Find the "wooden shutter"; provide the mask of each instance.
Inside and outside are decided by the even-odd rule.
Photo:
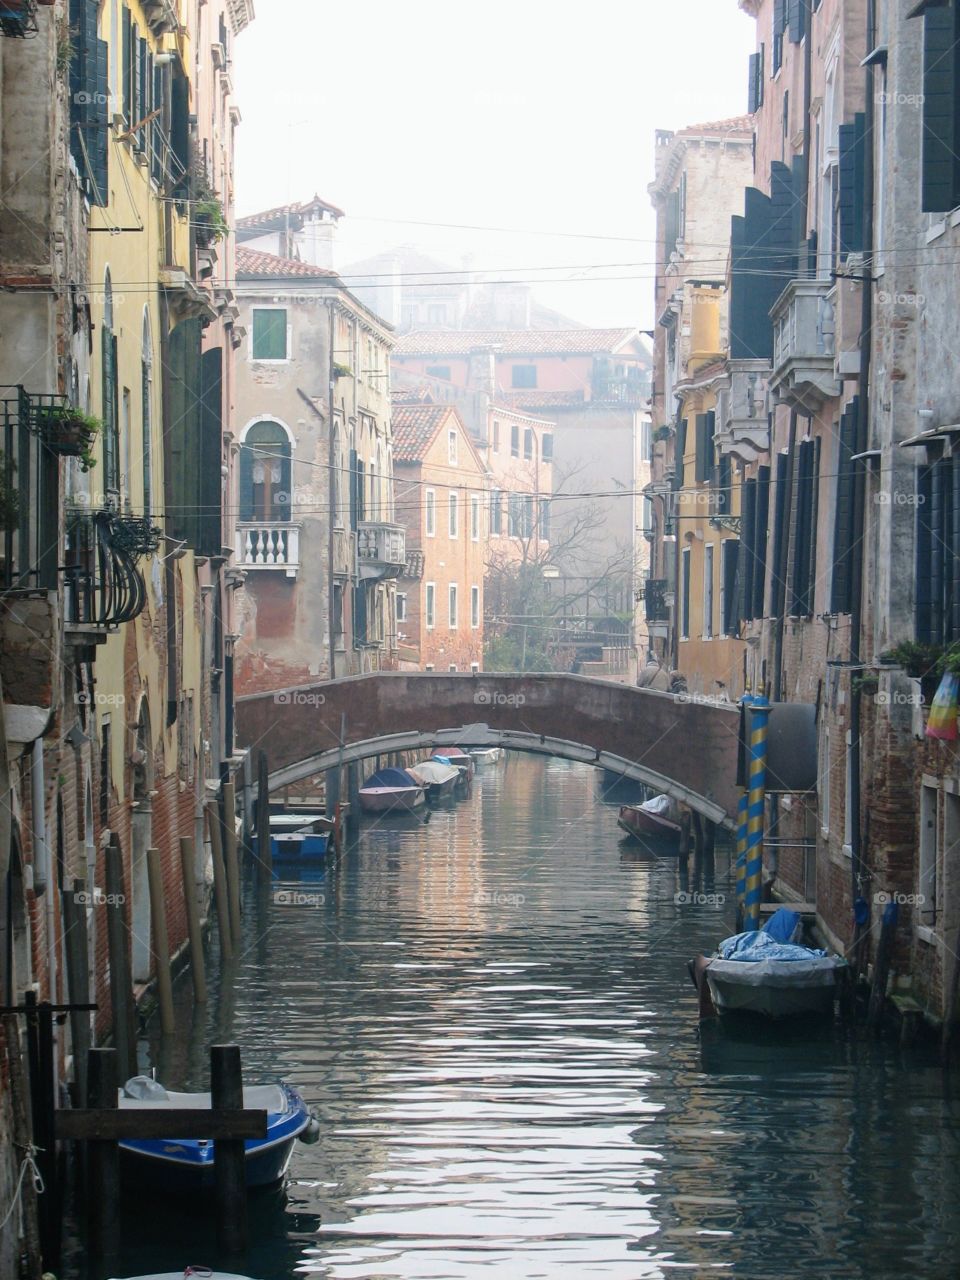
[[[92,127],[88,128],[85,134],[90,167],[88,196],[92,205],[105,206],[109,200],[108,174],[109,167],[109,111],[110,97],[109,74],[109,48],[106,41],[95,39],[95,86],[89,119]]]
[[[101,328],[101,402],[103,426],[104,486],[107,490],[116,489],[116,469],[117,461],[116,438],[117,409],[116,398],[116,374],[115,370],[116,346],[114,337],[110,329],[104,324]]]
[[[720,454],[717,460],[715,471],[716,509],[718,515],[728,515],[732,508],[732,472],[730,454]]]
[[[360,647],[366,645],[368,638],[368,619],[366,587],[361,583],[354,585],[353,598],[353,629],[354,647]]]
[[[708,434],[708,414],[696,414],[695,425],[695,470],[694,477],[697,482],[707,480],[710,475],[708,446],[713,443]]]
[[[679,235],[679,192],[671,192],[666,198],[664,213],[664,247],[665,259],[669,259],[676,246]]]
[[[131,25],[131,65],[132,125],[138,124],[143,118],[143,93],[142,78],[143,61],[142,50],[145,44],[139,33],[139,27],[134,21]],[[140,151],[144,150],[144,130],[140,129],[134,134],[133,145],[135,150]]]
[[[805,36],[805,0],[788,0],[787,7],[787,25],[789,32],[789,38],[792,43],[800,43]]]
[[[189,91],[186,79],[178,72],[174,72],[171,85],[170,124],[170,183],[172,192],[179,196],[187,194],[190,161],[189,146]]]
[[[221,554],[222,532],[222,444],[223,348],[217,347],[203,352],[201,360],[201,449],[199,471],[200,498],[199,539],[198,551],[205,555],[215,556]],[[286,489],[289,493],[289,475],[290,461],[289,456],[284,460],[287,471]]]
[[[754,585],[757,481],[753,477],[742,484],[741,491],[741,516],[740,567],[738,589],[739,601],[738,612],[741,619],[745,621],[753,618]]]
[[[722,561],[721,570],[724,594],[724,607],[721,622],[723,634],[734,635],[738,633],[737,618],[737,598],[736,593],[738,560],[740,545],[739,540],[731,538],[722,542]]]
[[[842,413],[839,429],[835,518],[830,613],[850,613],[852,608],[852,569],[855,465],[851,460],[856,448],[857,430],[857,399],[853,400]]]
[[[841,256],[862,250],[865,149],[864,115],[858,112],[853,122],[839,127],[839,245]]]
[[[799,444],[796,460],[797,478],[795,504],[792,592],[792,601],[789,613],[794,616],[806,617],[812,614],[811,582],[812,560],[811,553],[815,529],[814,501],[815,481],[815,441],[809,440]]]
[[[787,483],[788,459],[786,453],[779,453],[776,459],[776,471],[775,500],[771,576],[771,612],[775,617],[783,606],[781,602],[785,601],[786,563],[788,549],[787,542]]]
[[[681,586],[682,590],[681,601],[682,606],[681,621],[681,635],[685,638],[689,637],[690,631],[690,597],[691,575],[691,562],[692,554],[690,548],[684,548],[682,555],[682,581]]]
[[[254,455],[253,448],[245,443],[240,449],[239,460],[239,503],[238,518],[240,522],[248,522],[254,519],[253,470]]]
[[[756,485],[756,504],[754,526],[753,565],[753,595],[751,616],[756,619],[762,618],[764,613],[764,597],[769,509],[770,469],[766,466],[759,466]]]
[[[358,530],[359,510],[357,498],[357,479],[358,457],[356,450],[350,448],[349,455],[349,483],[348,481],[350,529],[354,531]]]
[[[121,78],[122,116],[128,128],[132,122],[131,69],[131,14],[129,8],[124,4],[122,8]]]
[[[946,8],[931,8],[924,13],[923,58],[922,157],[922,210],[943,213],[953,208],[957,202],[957,148],[960,141],[957,136],[957,92],[955,52],[957,9],[952,5]]]
[[[757,111],[760,105],[759,93],[760,77],[760,54],[756,53],[749,56],[748,65],[748,113],[753,114]]]
[[[944,539],[948,581],[948,592],[945,607],[945,626],[944,643],[948,645],[960,637],[960,457],[954,455],[948,460],[951,501],[951,517],[947,535]]]
[[[678,425],[675,446],[675,477],[674,484],[675,488],[682,488],[684,483],[684,457],[686,449],[687,425],[687,418],[682,418]]]

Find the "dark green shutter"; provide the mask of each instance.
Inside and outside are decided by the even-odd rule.
[[[109,490],[117,488],[117,471],[118,455],[116,435],[118,422],[116,363],[117,347],[115,338],[108,326],[102,325],[101,330],[101,398],[103,425],[104,489]]]
[[[238,517],[241,523],[252,521],[254,510],[253,479],[253,472],[254,452],[251,446],[245,444],[240,448],[239,463],[239,508]]]
[[[670,192],[666,198],[664,213],[664,229],[665,259],[669,259],[675,248],[679,236],[680,222],[679,192]]]
[[[184,197],[187,193],[190,163],[189,144],[189,87],[183,75],[175,71],[172,77],[170,110],[171,186],[173,194]]]
[[[167,441],[166,456],[169,466],[165,479],[168,519],[173,536],[186,541],[195,550],[201,543],[200,531],[202,435],[202,329],[198,318],[181,321],[170,333],[168,371],[169,401],[165,423]]]
[[[862,248],[865,153],[865,132],[864,115],[858,112],[853,122],[839,127],[839,247],[842,258],[852,252],[860,252]]]
[[[755,556],[755,546],[757,483],[755,477],[743,482],[741,490],[741,519],[740,564],[738,591],[739,598],[738,613],[740,618],[745,621],[753,619]]]
[[[715,470],[716,510],[719,515],[728,515],[732,508],[731,494],[732,484],[732,476],[731,459],[729,454],[719,454]]]
[[[696,415],[695,469],[695,480],[699,482],[708,481],[711,477],[713,466],[714,446],[713,442],[715,426],[715,414],[712,410],[703,414]]]
[[[96,85],[90,112],[91,127],[85,133],[90,167],[90,183],[89,198],[92,205],[105,206],[109,201],[109,189],[108,185],[110,124],[109,115],[110,94],[109,75],[109,48],[107,42],[97,39],[95,45]]]
[[[348,482],[350,527],[353,532],[357,530],[359,518],[357,496],[357,476],[358,456],[355,449],[350,449],[349,454],[349,484]]]
[[[131,25],[131,77],[132,113],[131,126],[137,125],[142,119],[143,88],[141,80],[143,61],[141,53],[144,43],[139,34],[139,26],[134,21]],[[133,145],[135,150],[140,151],[144,150],[144,129],[137,130],[133,137]]]
[[[265,360],[282,360],[287,358],[287,311],[283,309],[253,308],[253,358]]]
[[[787,9],[787,25],[789,32],[789,38],[792,43],[800,43],[805,36],[805,6],[806,0],[788,0]]]
[[[125,4],[122,8],[122,17],[121,72],[122,114],[128,128],[132,122],[131,71],[131,14],[129,9]]]
[[[758,619],[763,617],[769,508],[770,478],[770,469],[766,465],[758,468],[757,480],[753,554],[753,586],[752,617]]]
[[[740,544],[738,540],[730,538],[721,543],[722,564],[721,569],[724,592],[724,607],[721,623],[724,635],[734,635],[738,633],[737,618],[737,573]]]
[[[830,613],[850,613],[852,609],[852,569],[855,465],[851,460],[856,448],[857,430],[857,399],[845,408],[840,421],[837,466],[836,501],[834,525],[834,539]]]
[[[353,626],[354,647],[362,647],[368,642],[368,619],[366,587],[361,583],[354,585],[353,598],[354,609]]]
[[[957,94],[956,53],[957,9],[952,5],[946,8],[932,8],[925,12],[923,45],[922,166],[922,210],[933,212],[946,212],[957,204],[957,149],[960,142],[957,129]]]
[[[787,483],[788,459],[786,453],[779,453],[776,458],[776,475],[771,580],[772,587],[771,604],[771,613],[776,617],[785,597],[787,542]]]
[[[202,393],[201,400],[201,450],[199,470],[200,494],[199,541],[198,549],[203,555],[220,555],[222,540],[222,441],[223,349],[217,346],[202,353],[201,362]],[[289,457],[285,463],[289,470]]]
[[[692,553],[689,549],[685,549],[681,559],[682,573],[682,590],[681,601],[682,605],[681,622],[681,635],[685,638],[689,637],[690,606],[691,564]]]
[[[792,616],[807,617],[812,614],[812,574],[813,564],[812,551],[815,537],[816,445],[814,440],[802,441],[797,451],[796,464],[796,480],[792,590],[792,601],[789,612]]]
[[[684,457],[686,449],[687,425],[687,419],[683,417],[678,424],[675,445],[675,473],[674,486],[679,489],[683,487],[684,481]]]
[[[760,104],[759,94],[760,76],[760,54],[756,53],[749,56],[748,65],[748,113],[752,114],[756,112]]]

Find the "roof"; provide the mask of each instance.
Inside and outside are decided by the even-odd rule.
[[[265,279],[310,278],[320,278],[330,280],[339,280],[337,272],[300,261],[254,250],[238,245],[236,249],[236,274],[238,279],[260,278]]]
[[[502,355],[601,354],[615,352],[632,340],[640,338],[639,331],[633,328],[618,329],[528,330],[432,330],[411,332],[401,337],[395,350],[395,355],[467,355],[477,348],[496,347]]]
[[[508,390],[499,390],[497,396],[508,401],[510,407],[517,410],[546,408],[577,407],[585,404],[585,394],[583,390]]]
[[[679,137],[696,136],[712,133],[723,133],[742,132],[746,134],[752,134],[754,127],[754,119],[752,115],[742,115],[715,121],[690,125],[678,130],[675,136]]]
[[[421,462],[447,417],[453,412],[450,405],[420,404],[394,404],[391,414],[394,454],[394,461],[404,463]]]
[[[263,211],[241,217],[236,220],[237,231],[250,230],[264,231],[274,229],[281,229],[289,223],[299,221],[307,214],[319,212],[328,212],[336,218],[345,216],[344,211],[315,195],[312,200],[304,202],[294,202]]]

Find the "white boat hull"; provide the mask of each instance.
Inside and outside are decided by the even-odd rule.
[[[705,976],[713,1003],[719,1013],[744,1012],[760,1014],[774,1019],[812,1014],[829,1015],[837,995],[837,975],[842,963],[829,956],[809,961],[784,961],[766,960],[757,962],[713,960],[705,969]]]
[[[359,793],[361,807],[368,812],[382,812],[412,810],[423,805],[425,801],[424,788],[412,787],[410,788],[362,788]]]

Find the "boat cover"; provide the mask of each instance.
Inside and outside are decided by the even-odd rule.
[[[679,816],[678,808],[673,798],[665,794],[661,794],[653,797],[638,806],[641,810],[676,823]]]
[[[802,935],[802,920],[798,913],[787,907],[780,907],[765,923],[762,931],[782,943],[798,943]]]
[[[184,1093],[166,1090],[160,1083],[144,1076],[137,1076],[128,1080],[118,1094],[118,1104],[121,1109],[153,1109],[166,1106],[175,1109],[196,1109],[209,1110],[212,1106],[211,1093]],[[243,1103],[245,1108],[266,1111],[280,1116],[289,1110],[289,1101],[283,1089],[276,1084],[243,1086]]]
[[[801,962],[814,958],[825,958],[827,952],[780,941],[769,932],[761,930],[746,932],[731,936],[719,944],[718,950],[721,959],[727,961],[754,962],[758,961]]]
[[[363,788],[405,788],[418,787],[422,785],[407,771],[396,767],[385,767],[372,774],[363,784]]]
[[[426,784],[441,784],[455,777],[459,778],[460,770],[437,759],[432,759],[419,762],[416,766],[412,766],[409,772],[416,778]]]
[[[726,981],[740,986],[755,987],[829,987],[835,983],[837,971],[846,963],[839,957],[808,951],[804,948],[793,949],[806,952],[806,958],[796,958],[786,963],[780,958],[758,958],[749,963],[744,963],[745,957],[732,960],[715,959],[711,962],[706,970],[708,977],[721,982]]]

